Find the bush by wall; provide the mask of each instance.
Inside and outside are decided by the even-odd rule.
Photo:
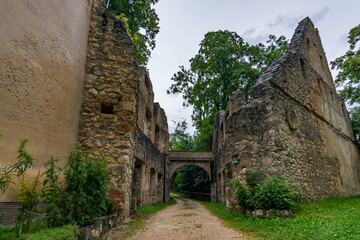
[[[243,207],[244,211],[246,209],[255,210],[253,209],[271,210],[294,210],[296,203],[300,202],[300,194],[296,188],[292,186],[283,176],[277,174],[273,176],[266,176],[259,171],[255,172],[246,172],[246,185],[241,183],[239,179],[230,179],[230,185],[231,189],[235,196],[238,201],[238,204]]]
[[[49,226],[60,226],[67,223],[76,224],[83,226],[92,223],[98,218],[105,215],[111,215],[114,211],[114,207],[112,203],[108,198],[109,187],[107,184],[110,178],[107,166],[107,162],[103,157],[96,159],[92,156],[85,158],[82,153],[81,145],[78,143],[73,151],[71,151],[66,165],[64,169],[64,181],[60,182],[58,177],[62,169],[55,164],[58,160],[51,157],[46,164],[47,169],[45,173],[46,178],[44,182],[45,188],[44,195],[45,201],[49,204],[45,211]]]

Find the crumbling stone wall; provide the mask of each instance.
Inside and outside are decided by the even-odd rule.
[[[139,69],[140,75],[138,81],[138,87],[136,107],[137,111],[136,128],[136,134],[134,150],[134,157],[135,167],[133,176],[132,189],[133,196],[131,209],[136,209],[136,206],[164,202],[167,153],[169,148],[169,137],[167,119],[164,110],[160,107],[159,103],[154,103],[154,95],[151,82],[147,72],[143,67]]]
[[[154,142],[155,127],[154,120],[154,95],[151,81],[147,73],[145,68],[139,68],[139,76],[138,89],[139,89],[137,97],[137,122],[140,129],[144,134]]]
[[[67,156],[77,140],[78,124],[82,96],[83,80],[85,69],[86,51],[90,18],[91,0],[74,0],[18,1],[5,0],[0,2],[0,91],[0,130],[2,134],[0,141],[0,167],[15,163],[17,156],[17,149],[21,141],[25,138],[30,138],[30,142],[27,146],[27,150],[37,159],[35,170],[29,169],[25,177],[34,178],[52,153],[61,159],[61,166],[66,160]],[[16,201],[17,197],[14,191],[10,190],[0,196],[0,201]]]
[[[67,0],[61,2],[50,0],[43,3],[33,1],[23,4],[19,2],[7,1],[0,3],[0,18],[5,35],[1,35],[0,58],[0,78],[3,82],[0,88],[0,97],[4,100],[0,108],[0,130],[3,136],[0,143],[1,164],[10,164],[16,160],[16,148],[23,138],[28,137],[32,139],[28,149],[38,161],[37,166],[42,166],[51,153],[65,159],[77,139],[82,143],[84,155],[104,156],[110,163],[111,185],[110,196],[123,217],[129,216],[130,210],[141,204],[151,204],[164,201],[164,183],[169,140],[168,127],[165,113],[158,103],[154,103],[154,95],[150,79],[145,69],[137,66],[133,44],[122,21],[118,19],[106,8],[104,0],[80,0],[75,2]],[[0,200],[13,201],[17,198],[5,196]],[[141,186],[140,193],[135,190],[137,185]],[[137,180],[138,176],[142,176],[143,182]],[[142,165],[144,172],[138,174]],[[140,197],[136,200],[138,193]]]
[[[260,169],[268,173],[275,171],[280,172],[299,188],[302,193],[310,199],[326,198],[332,196],[351,196],[360,194],[360,168],[359,151],[344,103],[338,96],[333,83],[319,35],[310,19],[307,18],[300,22],[296,30],[287,53],[275,61],[259,79],[254,87],[250,91],[250,103],[246,102],[244,98],[237,93],[233,96],[226,113],[218,113],[215,118],[214,141],[213,149],[216,155],[216,167],[217,175],[221,182],[234,177],[244,180],[246,170]],[[231,194],[226,186],[218,182],[218,201],[227,202],[230,207],[233,203]],[[238,110],[232,111],[234,104]]]
[[[111,186],[110,195],[118,210],[122,211],[124,216],[129,216],[131,193],[131,185],[134,165],[133,160],[133,155],[135,134],[136,96],[137,91],[138,69],[135,57],[134,48],[131,40],[127,34],[124,23],[109,12],[102,1],[94,0],[91,12],[91,19],[88,43],[86,67],[86,73],[84,85],[83,102],[80,118],[80,127],[79,140],[83,145],[84,153],[96,156],[103,156],[110,161]]]
[[[94,0],[89,35],[84,94],[82,110],[80,120],[80,129],[79,140],[83,145],[85,153],[100,156],[104,155],[110,162],[111,186],[110,197],[125,217],[135,212],[137,206],[158,203],[164,201],[164,165],[167,158],[166,154],[169,146],[169,138],[167,120],[165,113],[158,103],[154,103],[154,95],[151,81],[145,69],[137,66],[133,44],[126,31],[124,23],[109,12],[102,1]]]

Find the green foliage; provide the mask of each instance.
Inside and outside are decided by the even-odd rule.
[[[209,193],[210,191],[210,186],[209,177],[205,170],[197,166],[192,166],[188,165],[190,166],[184,166],[178,169],[173,175],[171,179],[171,190],[176,192],[185,191],[205,193]]]
[[[244,207],[244,209],[260,209],[267,210],[271,209],[276,210],[294,210],[296,203],[300,202],[300,195],[297,189],[291,186],[291,184],[283,177],[279,175],[275,175],[272,177],[268,176],[265,180],[262,173],[258,171],[250,174],[248,172],[247,175],[251,177],[247,181],[247,187],[243,184],[237,179],[231,179],[229,183],[233,192],[238,201],[239,205]]]
[[[54,227],[61,226],[65,224],[65,220],[61,211],[64,207],[63,191],[62,183],[59,179],[59,175],[62,171],[61,167],[57,166],[56,163],[60,160],[51,155],[49,160],[45,164],[46,171],[44,171],[42,175],[46,176],[43,182],[44,189],[43,187],[42,196],[44,197],[44,201],[47,205],[44,210],[46,214],[47,225],[50,227]]]
[[[20,145],[18,149],[18,153],[17,162],[11,165],[7,165],[3,168],[0,169],[0,172],[2,172],[2,176],[0,178],[0,192],[1,190],[3,194],[13,182],[12,179],[13,176],[17,176],[19,178],[24,174],[27,169],[33,167],[34,158],[26,151],[25,146],[30,140],[27,138],[22,141],[21,141]]]
[[[296,212],[292,218],[283,219],[278,217],[270,218],[248,218],[240,213],[226,211],[226,205],[218,203],[202,202],[214,215],[222,219],[226,225],[240,231],[249,237],[249,239],[282,239],[305,240],[310,240],[317,239],[321,240],[336,239],[342,239],[351,240],[360,239],[360,208],[360,197],[354,197],[350,198],[333,198],[305,203],[301,205],[300,211]]]
[[[37,175],[33,181],[29,182],[25,181],[24,176],[22,178],[20,182],[20,189],[18,193],[19,206],[18,211],[19,214],[16,219],[16,225],[18,229],[18,235],[22,234],[23,230],[23,226],[27,225],[25,232],[28,233],[30,228],[30,224],[31,224],[34,213],[34,207],[40,202],[41,192],[40,170]]]
[[[108,172],[107,163],[104,158],[96,159],[92,157],[84,158],[80,144],[78,143],[73,151],[70,152],[67,164],[64,169],[64,190],[62,194],[63,203],[61,211],[66,223],[76,223],[80,225],[85,225],[91,223],[99,217],[105,215],[108,211],[108,207],[110,206],[108,196],[109,187],[107,184],[110,177]]]
[[[238,201],[238,204],[246,208],[248,205],[247,201],[248,202],[250,194],[249,189],[237,179],[230,179],[229,182],[231,189],[235,196]]]
[[[91,156],[86,159],[83,155],[81,145],[77,143],[75,149],[71,151],[66,165],[64,169],[64,181],[59,181],[59,175],[63,169],[55,165],[59,160],[51,156],[49,161],[45,164],[46,168],[45,175],[43,196],[45,197],[45,202],[49,204],[45,209],[47,222],[48,226],[53,227],[69,223],[73,224],[86,225],[94,221],[101,216],[112,214],[114,210],[114,206],[108,198],[109,187],[107,184],[110,177],[108,172],[107,163],[104,158],[95,159]]]
[[[173,150],[186,150],[184,151],[194,150],[194,145],[195,145],[193,137],[188,133],[186,133],[187,125],[187,123],[185,119],[181,122],[176,123],[174,120],[175,125],[176,124],[174,133],[170,134],[170,149]]]
[[[287,50],[288,42],[282,35],[279,39],[272,35],[270,36],[266,46],[263,44],[252,46],[246,43],[236,32],[224,31],[208,32],[200,44],[200,48],[198,52],[190,61],[190,68],[186,70],[184,66],[180,66],[180,70],[174,74],[171,80],[174,81],[167,92],[170,94],[181,94],[184,100],[183,105],[186,106],[192,105],[193,109],[192,119],[198,132],[195,138],[196,146],[205,150],[210,150],[211,148],[213,121],[215,113],[220,110],[225,110],[232,93],[237,90],[245,92],[247,96],[251,87],[253,86],[260,75],[272,62],[277,57]]]
[[[136,1],[122,0],[111,0],[110,2],[109,9],[116,15],[124,21],[127,27],[128,33],[132,40],[134,44],[137,61],[140,65],[146,65],[149,59],[151,54],[151,50],[155,49],[156,43],[155,38],[159,30],[159,20],[158,16],[152,6],[158,2],[158,0],[140,0]]]
[[[258,208],[265,210],[273,209],[278,210],[294,210],[296,203],[300,202],[300,195],[297,189],[293,188],[290,184],[284,177],[278,175],[272,176],[274,177],[269,177],[260,183],[256,185],[255,189],[255,193],[253,197],[253,201]]]
[[[23,176],[26,170],[34,166],[34,158],[26,151],[25,146],[30,140],[25,138],[20,144],[18,149],[18,153],[17,162],[11,165],[7,165],[3,168],[0,169],[0,172],[2,172],[2,176],[0,178],[0,191],[4,194],[10,185],[14,183],[11,177],[17,176],[20,181],[20,192],[18,193],[19,197],[20,205],[19,212],[19,216],[17,220],[18,224],[20,225],[19,232],[21,234],[22,227],[24,223],[30,224],[33,214],[32,210],[38,200],[38,188],[39,176],[35,179],[33,183],[31,184],[26,183],[23,177],[21,181],[19,177]],[[2,218],[4,213],[0,213],[0,221]]]
[[[337,58],[331,62],[332,69],[336,69],[340,71],[339,72],[335,79],[337,87],[344,89],[340,91],[340,96],[351,104],[360,104],[360,87],[359,89],[360,80],[360,24],[350,30],[348,37],[349,49],[344,55]],[[354,109],[351,113],[351,119],[354,130],[359,138],[360,133],[359,124],[360,126],[358,109]]]
[[[170,150],[181,150],[188,151],[195,150],[202,151],[211,150],[212,146],[212,135],[213,131],[212,126],[208,121],[210,119],[206,119],[200,123],[201,125],[193,136],[186,132],[186,130],[188,125],[185,119],[183,121],[178,123],[174,122],[176,124],[174,133],[170,134]]]
[[[212,140],[213,132],[214,118],[208,118],[204,119],[197,124],[197,131],[195,132],[194,139],[195,143],[194,150],[205,151],[211,151],[212,147]]]
[[[246,171],[246,174],[245,172],[247,186],[251,189],[253,189],[265,179],[266,176],[265,175],[262,171],[258,170],[254,171]]]
[[[351,124],[353,128],[355,133],[356,133],[357,139],[359,142],[360,138],[360,107],[354,107],[350,112],[350,116]]]
[[[17,234],[17,227],[6,227],[0,228],[0,240],[30,240],[62,240],[73,239],[77,236],[78,230],[78,225],[66,225],[61,227],[53,228],[47,228],[46,220],[42,218],[38,220],[31,223],[29,233],[25,233],[19,236]]]

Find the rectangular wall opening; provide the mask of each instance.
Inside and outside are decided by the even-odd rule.
[[[114,114],[114,105],[101,103],[101,113],[104,114]]]

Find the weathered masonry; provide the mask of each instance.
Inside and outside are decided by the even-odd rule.
[[[280,171],[293,183],[299,187],[301,192],[310,199],[326,198],[332,196],[351,196],[360,194],[360,167],[359,150],[343,100],[337,95],[318,32],[309,18],[305,18],[298,26],[292,39],[288,52],[276,60],[259,79],[256,84],[250,91],[250,102],[247,103],[243,94],[238,92],[234,93],[227,110],[218,112],[215,119],[213,150],[216,158],[217,196],[218,201],[227,203],[230,208],[233,203],[231,194],[226,183],[230,178],[237,178],[244,179],[246,170],[260,169],[268,173],[272,171]]]
[[[27,171],[28,178],[34,177],[48,159],[51,153],[65,160],[69,152],[78,138],[79,113],[82,100],[83,78],[85,71],[85,66],[91,7],[87,0],[48,0],[46,1],[0,1],[0,102],[0,129],[2,136],[0,140],[0,163],[1,167],[15,162],[20,141],[26,138],[30,138],[30,143],[26,146],[30,153],[37,159],[35,169]],[[15,191],[7,191],[5,195],[0,195],[0,201],[7,202],[16,201],[17,197]]]
[[[167,199],[168,186],[165,186],[167,153],[169,146],[169,138],[167,120],[165,113],[158,103],[154,103],[154,95],[151,81],[146,70],[137,65],[133,44],[126,31],[125,25],[108,10],[102,0],[80,0],[76,2],[65,0],[60,4],[54,0],[50,0],[43,3],[22,4],[17,2],[7,1],[0,3],[1,21],[12,30],[2,28],[0,39],[5,44],[0,46],[1,79],[0,92],[2,103],[0,107],[0,129],[3,136],[0,143],[1,165],[10,164],[16,161],[18,143],[23,139],[29,137],[31,141],[27,148],[37,160],[35,171],[28,171],[29,179],[41,169],[51,154],[60,157],[63,165],[69,152],[77,141],[81,141],[85,155],[103,156],[110,161],[111,186],[110,197],[125,218],[140,205],[160,203]],[[16,213],[16,196],[10,190],[1,199],[0,207]],[[17,21],[9,21],[13,17]]]
[[[250,91],[250,101],[247,102],[243,93],[234,92],[226,111],[221,111],[216,114],[213,143],[213,152],[169,152],[169,139],[167,119],[164,110],[154,100],[151,80],[146,70],[137,65],[133,44],[127,33],[124,23],[107,10],[102,0],[63,0],[49,0],[24,3],[20,1],[0,1],[0,23],[1,30],[0,39],[0,129],[2,136],[0,143],[1,167],[16,161],[18,143],[25,138],[31,139],[28,149],[37,160],[36,169],[27,173],[30,179],[40,170],[51,154],[61,158],[63,165],[70,150],[78,140],[83,144],[85,155],[104,156],[110,161],[111,183],[110,197],[124,218],[135,211],[137,206],[169,201],[170,176],[182,165],[198,165],[209,173],[212,201],[226,202],[230,207],[234,202],[228,187],[228,180],[235,177],[244,180],[246,170],[280,171],[310,199],[323,198],[331,196],[351,196],[360,194],[360,166],[359,151],[344,103],[337,95],[318,33],[310,19],[304,19],[296,29],[288,52],[273,63]],[[0,209],[11,205],[11,211],[16,213],[16,195],[9,191],[0,198]]]
[[[92,8],[87,55],[85,82],[82,108],[80,116],[80,134],[79,139],[84,147],[84,152],[97,156],[103,155],[110,161],[111,181],[110,197],[114,202],[118,210],[123,212],[125,217],[136,210],[136,206],[162,202],[164,198],[164,184],[166,153],[169,147],[169,138],[167,120],[165,113],[158,103],[154,103],[154,95],[151,82],[145,69],[138,67],[135,58],[134,48],[131,40],[127,34],[124,23],[109,12],[100,1],[94,1]]]
[[[209,177],[210,187],[210,198],[211,202],[216,202],[216,178],[214,178],[215,163],[214,162],[214,156],[212,151],[170,151],[169,154],[168,159],[169,171],[168,169],[169,182],[176,170],[184,166],[188,165],[192,165],[197,166],[205,170]]]

